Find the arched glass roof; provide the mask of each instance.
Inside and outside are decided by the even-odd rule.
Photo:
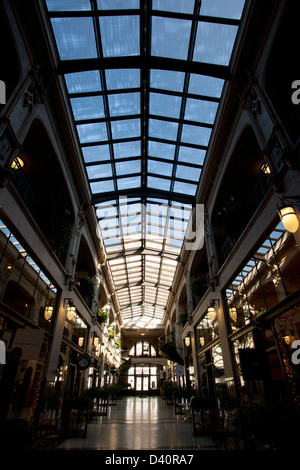
[[[106,250],[125,327],[154,327],[161,324],[192,207],[195,203],[196,192],[215,121],[225,80],[229,79],[229,65],[240,22],[245,0],[45,0],[60,60],[58,71],[64,78],[95,207]]]

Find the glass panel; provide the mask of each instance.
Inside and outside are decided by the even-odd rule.
[[[101,141],[107,140],[107,133],[106,124],[104,123],[93,123],[91,124],[83,124],[77,125],[77,129],[79,137],[79,139],[81,143],[85,143]]]
[[[90,183],[91,187],[91,190],[93,194],[105,192],[109,192],[114,191],[114,184],[112,180],[109,180],[105,181],[93,183]]]
[[[153,10],[158,10],[169,11],[188,14],[192,14],[194,10],[194,8],[195,0],[187,0],[181,1],[183,0],[153,0],[153,2],[152,6]]]
[[[184,119],[188,120],[201,122],[209,124],[213,124],[214,122],[218,106],[218,104],[213,102],[206,101],[194,99],[189,99],[188,97],[186,104],[185,114]]]
[[[191,74],[189,83],[189,87],[188,92],[194,94],[219,98],[221,95],[224,83],[224,80],[218,78],[207,76]]]
[[[194,185],[191,184],[178,181],[175,181],[174,190],[174,192],[184,194],[195,195],[195,194],[197,187],[198,186]]]
[[[148,152],[149,156],[159,157],[161,158],[173,160],[174,158],[175,150],[175,146],[171,144],[161,143],[162,142],[149,141],[148,144]]]
[[[182,162],[191,163],[201,165],[203,164],[206,153],[206,151],[205,150],[190,148],[191,147],[180,146],[178,160]]]
[[[177,165],[176,174],[176,178],[180,178],[193,181],[198,181],[201,173],[201,169],[193,168],[181,165]]]
[[[169,95],[164,94],[150,93],[150,114],[171,117],[177,119],[179,118],[181,105],[181,98]]]
[[[80,72],[67,74],[64,76],[66,81],[68,92],[69,94],[74,93],[87,93],[97,91],[101,91],[100,75],[98,71],[88,71],[86,72]]]
[[[237,27],[230,25],[224,25],[220,24],[199,22],[197,32],[194,54],[193,60],[201,62],[224,65],[228,65],[231,55],[237,31]]]
[[[168,140],[176,140],[177,137],[178,125],[177,123],[169,122],[161,120],[151,119],[149,119],[149,134],[151,137],[155,137]]]
[[[151,54],[155,56],[186,60],[188,51],[191,27],[191,21],[176,19],[172,18],[152,17],[152,31]]]
[[[147,179],[149,187],[163,190],[168,191],[170,190],[170,180],[158,178],[150,176]]]
[[[138,119],[130,119],[132,120],[128,120],[112,121],[111,123],[112,133],[113,139],[120,139],[125,138],[136,137],[140,136],[141,130],[140,120]]]
[[[75,120],[80,120],[95,119],[104,117],[104,110],[103,101],[102,97],[98,96],[92,96],[94,97],[73,98],[70,100]]]
[[[134,88],[140,88],[140,71],[137,69],[110,69],[105,71],[107,90]]]
[[[140,156],[141,154],[141,145],[140,141],[134,141],[130,142],[118,143],[113,145],[114,153],[114,157],[117,158],[124,158],[129,157]]]
[[[201,5],[200,13],[201,15],[227,18],[240,19],[241,17],[245,1],[246,0],[227,0],[225,3],[224,0],[202,0]]]
[[[115,164],[117,176],[134,173],[139,173],[141,170],[141,161],[139,160],[132,160],[134,161],[122,162],[118,162]]]
[[[51,11],[75,11],[90,10],[91,8],[90,1],[88,0],[46,0],[48,10]]]
[[[123,94],[108,95],[109,107],[111,117],[120,115],[121,116],[133,114],[140,114],[140,93],[125,93]]]
[[[107,160],[111,159],[110,158],[109,148],[108,145],[101,145],[97,146],[83,147],[82,150],[85,162],[88,163],[99,161]]]
[[[211,129],[196,126],[184,124],[183,126],[182,135],[182,141],[188,143],[194,144],[197,145],[208,146],[209,141],[211,133]]]
[[[171,164],[160,162],[159,162],[152,160],[148,160],[148,171],[149,173],[162,174],[166,176],[172,176],[173,165]]]
[[[138,55],[140,52],[140,41],[139,16],[116,16],[110,17],[107,16],[99,18],[103,52],[104,57],[114,57]]]
[[[104,164],[100,165],[95,165],[87,167],[87,172],[89,179],[103,178],[106,177],[112,177],[112,169],[111,164]]]
[[[97,0],[98,8],[100,10],[113,10],[132,9],[139,9],[139,0]]]
[[[141,184],[141,178],[139,177],[129,177],[131,178],[126,178],[118,179],[117,182],[118,188],[119,190],[128,189],[136,187],[139,187]]]
[[[65,60],[93,58],[97,58],[97,53],[94,32],[92,18],[86,17],[88,18],[52,18],[51,21],[56,40],[59,53],[61,60]]]
[[[183,92],[183,88],[185,75],[183,72],[170,71],[166,70],[150,70],[150,87],[155,88],[174,91],[177,92]]]

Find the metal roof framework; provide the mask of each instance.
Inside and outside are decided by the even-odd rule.
[[[225,81],[230,79],[229,65],[244,6],[244,0],[45,0],[59,58],[58,73],[64,77],[66,87],[95,207],[125,327],[153,327],[161,325],[191,212],[196,200],[196,193],[217,113]]]

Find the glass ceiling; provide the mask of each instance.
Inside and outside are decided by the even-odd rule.
[[[108,258],[125,327],[153,327],[161,325],[191,210],[196,200],[196,193],[216,117],[225,80],[229,79],[229,65],[244,5],[244,0],[45,0],[59,58],[58,73],[64,77],[85,166]]]

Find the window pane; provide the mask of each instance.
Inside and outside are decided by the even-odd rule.
[[[186,104],[185,114],[184,119],[188,120],[201,122],[209,124],[213,124],[214,122],[218,106],[218,104],[213,102],[206,101],[194,99],[189,99],[188,97]]]
[[[150,114],[170,117],[178,119],[180,114],[181,102],[181,98],[169,95],[164,94],[150,93]]]
[[[133,188],[138,187],[141,185],[141,178],[139,177],[129,177],[131,178],[126,178],[118,179],[117,182],[119,191],[120,190]]]
[[[241,17],[245,1],[246,0],[227,0],[225,3],[224,0],[202,0],[201,5],[200,14],[202,15],[218,17],[238,19]]]
[[[178,160],[183,162],[197,164],[202,165],[206,154],[205,150],[191,148],[183,146],[181,146],[179,150],[179,155]]]
[[[59,53],[61,60],[67,60],[89,58],[96,58],[97,54],[92,18],[86,17],[88,18],[52,18],[51,21],[57,43]]]
[[[48,10],[51,11],[73,11],[90,10],[91,8],[90,1],[88,0],[46,0]]]
[[[170,180],[148,176],[147,180],[148,182],[149,187],[163,190],[168,191],[170,190]]]
[[[140,160],[132,160],[134,161],[122,162],[118,162],[115,164],[117,176],[133,173],[139,173],[141,170],[141,164]]]
[[[107,89],[110,90],[117,89],[136,88],[140,87],[140,71],[136,69],[111,69],[105,71]]]
[[[207,146],[208,144],[211,132],[211,129],[190,125],[184,124],[186,125],[183,125],[182,137],[182,141],[188,143],[199,145]]]
[[[178,165],[176,171],[176,178],[180,178],[193,181],[197,181],[198,182],[201,172],[201,169],[194,168],[188,167],[182,165]]]
[[[159,10],[177,12],[181,13],[192,14],[194,9],[195,0],[183,0],[185,1],[179,0],[153,0],[153,10]]]
[[[92,96],[94,97],[73,98],[70,100],[75,120],[80,120],[95,119],[104,117],[104,110],[103,101],[102,97],[98,96]]]
[[[86,72],[82,72],[67,74],[65,76],[68,92],[69,94],[74,93],[87,93],[97,91],[101,91],[101,87],[100,76],[98,71],[88,71]]]
[[[149,136],[154,137],[160,138],[168,140],[176,140],[177,136],[178,124],[161,120],[159,120],[149,119]]]
[[[228,65],[231,55],[237,31],[237,27],[229,25],[222,25],[220,24],[199,22],[197,32],[194,54],[193,60],[201,62],[224,65]]]
[[[140,125],[140,120],[138,119],[132,119],[130,120],[112,121],[111,123],[112,133],[113,139],[120,139],[124,138],[137,137],[139,136],[141,132]]]
[[[141,145],[140,141],[131,141],[133,142],[128,142],[118,143],[113,145],[114,153],[114,157],[117,158],[124,158],[129,157],[140,156],[141,154]]]
[[[134,9],[139,9],[139,0],[97,0],[99,10],[109,10]]]
[[[116,116],[121,115],[119,116],[134,114],[140,114],[140,93],[126,93],[122,94],[108,95],[109,106],[110,116]]]
[[[114,191],[114,187],[113,180],[108,180],[106,181],[105,181],[93,183],[89,184],[91,185],[91,189],[93,194],[98,193]]]
[[[104,123],[96,123],[94,124],[85,124],[77,125],[77,128],[80,141],[82,143],[94,142],[107,140],[107,135],[106,124]]]
[[[115,16],[111,17],[99,17],[103,51],[104,57],[114,57],[138,55],[140,52],[140,42],[139,16]]]
[[[158,162],[153,160],[149,160],[148,163],[148,172],[150,173],[161,174],[167,176],[172,176],[173,165],[168,163]]]
[[[186,60],[189,44],[191,25],[191,21],[170,18],[154,17],[152,19],[152,34],[151,51],[152,55],[156,56],[172,58]]]
[[[110,159],[109,147],[106,145],[98,145],[100,146],[83,147],[82,150],[85,162],[88,163]]]
[[[179,92],[183,92],[183,88],[185,75],[183,72],[170,71],[166,70],[150,70],[150,87],[155,88],[174,91]]]
[[[191,195],[195,195],[195,194],[197,187],[196,185],[192,185],[192,184],[175,181],[174,190],[174,192],[178,193]]]
[[[104,164],[102,165],[95,165],[87,167],[87,171],[89,179],[94,179],[98,178],[111,177],[112,175],[112,169],[111,164]]]
[[[161,158],[173,160],[174,159],[175,149],[175,145],[152,141],[148,141],[148,152],[149,156],[159,157]]]
[[[221,95],[224,83],[224,80],[213,77],[205,76],[201,75],[191,74],[189,83],[189,87],[188,92],[194,94],[219,98]]]

